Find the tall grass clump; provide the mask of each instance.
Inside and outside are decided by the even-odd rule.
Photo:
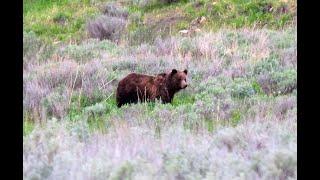
[[[124,29],[125,27],[125,23],[126,23],[124,19],[116,17],[112,17],[103,15],[95,19],[95,20],[88,22],[87,27],[90,37],[95,38],[97,38],[101,40],[106,39],[112,40],[112,41],[116,42],[120,40],[121,33]]]
[[[117,5],[112,3],[109,3],[105,5],[103,12],[103,14],[110,16],[116,17],[120,17],[126,19],[127,19],[129,15],[128,10],[122,7],[118,6]]]
[[[44,41],[37,37],[35,33],[31,31],[32,32],[24,32],[23,35],[23,67],[26,68],[28,68],[25,66],[32,64],[38,64],[36,63],[47,61],[45,60],[50,59],[55,51],[55,49],[53,45],[45,43]]]
[[[125,29],[127,21],[128,15],[128,11],[113,4],[109,3],[104,8],[103,13],[104,14],[99,16],[93,20],[90,20],[87,24],[87,30],[91,38],[97,38],[101,40],[106,39],[108,39],[114,42],[119,42],[120,39],[122,34]]]

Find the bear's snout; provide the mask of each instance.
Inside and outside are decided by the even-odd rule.
[[[184,89],[189,85],[185,82],[183,82],[181,86],[182,89]]]

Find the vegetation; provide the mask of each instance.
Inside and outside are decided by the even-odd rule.
[[[87,20],[99,13],[99,10],[97,6],[89,0],[39,0],[35,1],[31,0],[23,0],[23,27],[26,32],[33,31],[39,36],[47,41],[51,42],[62,41],[70,41],[81,40],[86,34],[84,30],[84,25]]]
[[[89,37],[92,28],[85,30],[89,21],[101,15],[108,16],[117,28],[120,22],[115,20],[114,16],[129,19],[127,31],[122,38],[126,40],[131,44],[138,44],[146,42],[154,41],[157,36],[164,37],[177,34],[179,30],[187,29],[195,25],[205,31],[216,31],[223,27],[233,28],[252,27],[258,28],[265,27],[279,29],[289,26],[296,21],[296,1],[292,0],[284,0],[280,1],[274,0],[264,0],[260,1],[252,0],[225,0],[221,1],[203,0],[194,0],[190,1],[184,0],[180,1],[136,0],[126,0],[119,3],[116,1],[106,1],[74,0],[40,0],[38,1],[24,0],[24,30],[28,32],[33,31],[41,37],[49,41],[78,42]],[[202,16],[207,18],[204,24],[194,24],[195,20]]]
[[[71,0],[67,1],[38,1],[24,0],[23,72],[23,148],[23,174],[25,179],[127,179],[297,179],[297,102],[296,98],[297,94],[297,40],[295,18],[295,1],[256,1],[252,0],[196,1],[184,1],[170,2],[149,0],[112,2]],[[126,105],[121,108],[117,108],[114,95],[118,81],[130,72],[154,74],[174,69],[188,69],[188,87],[176,95],[172,104],[148,103]],[[179,30],[189,27],[192,20],[202,16],[206,17],[205,23],[199,27],[201,31],[191,35],[184,36],[177,34]],[[91,39],[89,35],[90,28],[101,27],[105,30],[100,33],[104,38]],[[114,26],[115,21],[109,21],[110,26],[104,25],[112,18],[123,21],[124,26]],[[114,32],[123,28],[122,33],[103,36],[106,31]],[[164,30],[158,31],[157,26],[165,28],[169,25],[170,34]],[[91,22],[97,23],[89,28]]]

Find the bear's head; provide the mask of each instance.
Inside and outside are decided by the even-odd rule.
[[[168,74],[168,78],[167,85],[170,87],[167,87],[176,91],[180,91],[178,90],[184,89],[188,86],[187,81],[187,75],[188,71],[186,69],[183,71],[179,71],[175,69],[171,69],[173,70]]]

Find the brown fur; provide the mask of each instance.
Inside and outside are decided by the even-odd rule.
[[[174,69],[169,73],[162,73],[155,76],[152,76],[134,73],[130,74],[120,81],[117,88],[116,95],[117,106],[120,107],[125,104],[130,103],[134,103],[148,101],[155,101],[156,99],[160,100],[164,103],[171,103],[175,93],[182,89],[187,88],[186,78],[187,74],[187,70],[182,71],[178,71]]]

